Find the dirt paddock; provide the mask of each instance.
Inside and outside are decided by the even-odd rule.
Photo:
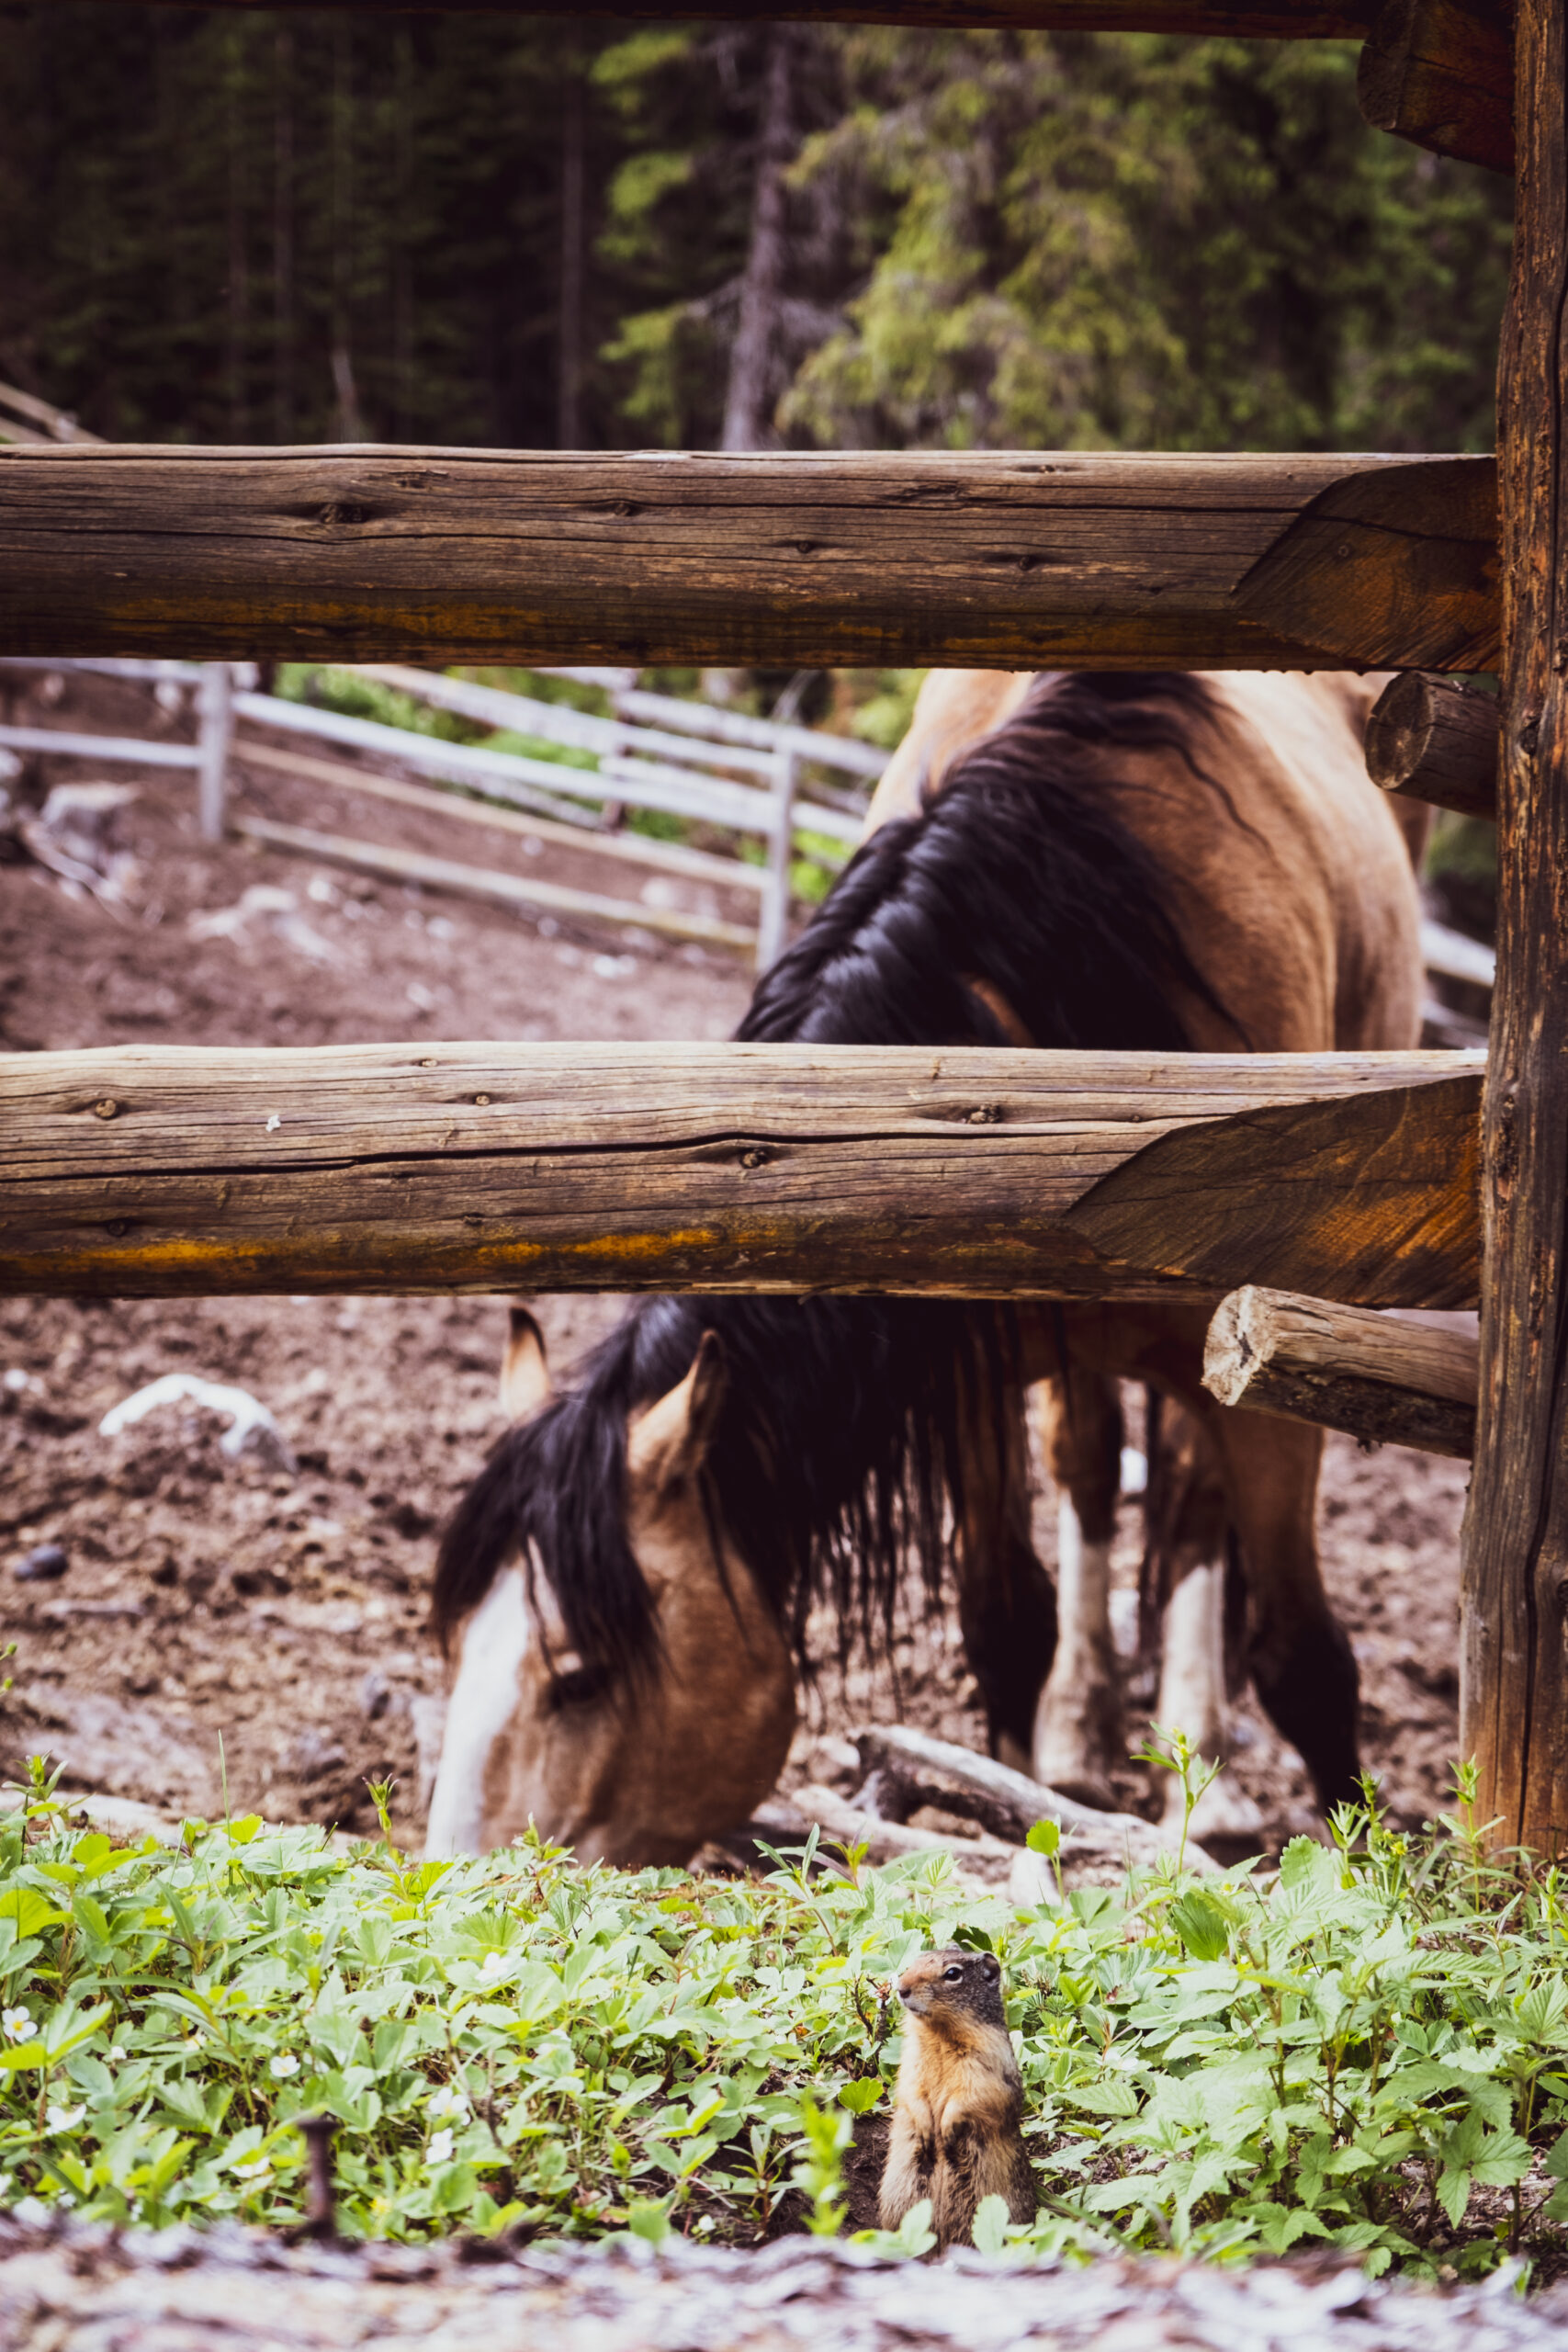
[[[494,1386],[504,1318],[498,1302],[473,1299],[263,1299],[170,1303],[0,1301],[0,1602],[15,1687],[0,1705],[0,1770],[43,1748],[64,1763],[66,1783],[204,1814],[231,1808],[368,1826],[367,1780],[395,1776],[400,1826],[418,1834],[420,1768],[438,1736],[442,1668],[423,1627],[436,1530],[501,1426]],[[197,838],[187,778],[121,768],[140,795],[122,818],[127,903],[116,909],[24,862],[0,866],[0,1047],[10,1052],[128,1042],[303,1045],[400,1039],[715,1038],[727,1035],[748,1000],[749,974],[709,950],[665,947],[642,928],[595,933]],[[1362,1666],[1364,1748],[1395,1818],[1413,1826],[1443,1802],[1456,1739],[1458,1544],[1466,1465],[1330,1440],[1320,1512],[1326,1577]],[[874,1713],[978,1744],[981,1716],[951,1631],[910,1622],[890,1662],[824,1677],[807,1703],[793,1777],[834,1777],[833,1735]],[[299,1468],[223,1457],[217,1415],[170,1406],[113,1440],[98,1434],[102,1415],[137,1388],[169,1372],[245,1387],[275,1414]],[[284,820],[454,854],[431,820],[256,772],[243,782],[242,805]],[[1304,1776],[1249,1702],[1242,1708],[1234,1770],[1278,1840],[1312,1822]],[[18,719],[146,732],[147,703],[130,688],[90,679],[47,704],[11,689]],[[543,1301],[552,1364],[566,1368],[618,1313],[614,1298]],[[17,1581],[14,1564],[42,1544],[61,1545],[70,1565],[55,1580]],[[604,889],[590,860],[543,851],[529,871]],[[462,855],[517,870],[518,843],[468,827]],[[18,786],[34,802],[50,783],[102,774],[85,762],[51,761]],[[1128,1507],[1116,1558],[1124,1585],[1135,1578],[1140,1532]],[[1043,1557],[1055,1555],[1054,1511],[1042,1496],[1036,1527]],[[1122,1796],[1147,1801],[1142,1776],[1129,1772]]]

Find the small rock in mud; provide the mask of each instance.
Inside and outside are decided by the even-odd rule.
[[[46,1543],[33,1547],[17,1560],[13,1567],[13,1576],[19,1581],[56,1581],[67,1573],[70,1565],[67,1554],[59,1544]]]

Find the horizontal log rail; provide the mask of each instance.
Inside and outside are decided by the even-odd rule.
[[[1378,13],[1378,0],[1338,0],[1338,5],[1324,5],[1324,0],[700,0],[682,15],[705,20],[873,23],[965,29],[1149,30],[1189,35],[1228,35],[1259,38],[1360,38],[1366,34]],[[339,0],[356,15],[424,12],[548,15],[531,0]],[[578,0],[569,13],[584,17],[669,21],[669,0]],[[277,0],[216,0],[217,6],[270,8]],[[317,6],[320,0],[280,0],[289,8]],[[212,0],[172,0],[172,5],[207,6]]]
[[[1328,1426],[1365,1441],[1399,1443],[1421,1451],[1465,1458],[1473,1453],[1479,1377],[1479,1344],[1476,1330],[1434,1328],[1316,1298],[1247,1285],[1223,1300],[1211,1323],[1205,1354],[1204,1385],[1224,1404]]]
[[[1211,1297],[1248,1280],[1371,1306],[1465,1306],[1477,1294],[1476,1148],[1483,1057],[1472,1052],[1166,1057],[971,1049],[707,1046],[415,1044],[300,1050],[133,1047],[0,1058],[0,1293],[90,1296],[536,1289],[878,1290],[891,1293],[1112,1298]]]
[[[281,451],[123,447],[0,449],[0,639],[15,653],[513,662],[748,662],[845,665],[1491,668],[1497,654],[1495,470],[1492,459],[1066,454],[547,454],[355,447]]]

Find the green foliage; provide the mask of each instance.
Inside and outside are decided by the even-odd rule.
[[[329,8],[267,11],[6,0],[0,71],[0,373],[73,409],[99,435],[173,441],[373,439],[508,446],[712,445],[718,437],[752,222],[766,28],[429,14],[381,23]],[[784,436],[837,446],[1485,447],[1509,230],[1507,183],[1373,133],[1359,119],[1352,44],[825,28],[795,29],[786,266],[770,321]],[[896,741],[898,688],[872,737]]]
[[[846,692],[852,704],[849,729],[858,738],[889,752],[897,748],[909,727],[918,694],[927,673],[923,670],[901,669],[844,674]]]
[[[954,1888],[939,1856],[839,1878],[789,1856],[761,1883],[582,1868],[532,1840],[481,1863],[407,1862],[384,1837],[346,1855],[253,1818],[188,1831],[183,1849],[126,1849],[69,1826],[44,1770],[0,1838],[0,2195],[149,2223],[229,2214],[280,2225],[299,2219],[305,2188],[298,2116],[333,2114],[343,2225],[400,2239],[518,2221],[551,2233],[756,2236],[793,2181],[818,2230],[839,2230],[852,2121],[886,2095],[899,2044],[880,2033],[888,1985],[916,1949],[962,1934],[987,1939],[1003,1959],[1043,2212],[1029,2229],[983,2208],[976,2240],[987,2251],[1088,2253],[1112,2244],[1229,2257],[1319,2239],[1381,2268],[1486,2270],[1507,2247],[1528,2253],[1568,2219],[1568,1908],[1557,1872],[1518,1882],[1483,1862],[1466,1807],[1420,1841],[1389,1833],[1368,1806],[1339,1816],[1333,1849],[1297,1838],[1267,1884],[1249,1867],[1198,1881],[1166,1871],[1026,1912]],[[916,2255],[930,2244],[929,2212],[871,2240]]]
[[[793,2176],[795,2186],[803,2191],[807,2201],[806,2226],[812,2234],[836,2235],[842,2224],[844,2205],[843,2160],[852,2142],[852,2129],[850,2114],[839,2109],[821,2109],[808,2094],[799,2100],[798,2118],[803,2136],[803,2152]]]
[[[783,413],[795,430],[828,446],[1469,448],[1491,445],[1493,377],[1509,240],[1509,189],[1494,175],[1414,152],[1371,130],[1357,117],[1353,45],[1042,34],[939,35],[872,29],[842,36],[849,94],[840,121],[808,147],[799,175],[832,174],[860,219],[863,283],[844,320],[800,369]]]

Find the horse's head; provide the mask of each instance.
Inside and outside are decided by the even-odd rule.
[[[741,1820],[772,1789],[787,1752],[795,1713],[790,1651],[751,1572],[726,1537],[703,1474],[723,1407],[727,1370],[716,1335],[705,1333],[684,1374],[649,1405],[619,1413],[618,1426],[570,1454],[544,1419],[584,1405],[552,1403],[542,1340],[531,1317],[514,1308],[502,1396],[516,1423],[447,1539],[436,1599],[457,1664],[426,1840],[431,1853],[483,1852],[513,1839],[533,1821],[542,1835],[588,1859],[630,1865],[683,1862],[708,1838]],[[547,1561],[538,1536],[516,1529],[558,1529],[569,1515],[581,1573],[562,1593],[552,1581],[563,1555]],[[571,1491],[526,1497],[519,1515],[519,1489],[555,1479]],[[626,1631],[637,1618],[636,1656]]]

